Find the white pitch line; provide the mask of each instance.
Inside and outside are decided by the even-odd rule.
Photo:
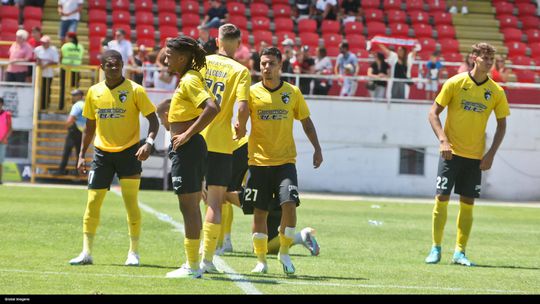
[[[224,260],[217,256],[214,256],[214,260],[231,280],[242,290],[247,294],[262,294],[247,278],[238,273],[224,261]],[[139,201],[139,206],[145,211],[155,216],[162,221],[170,224],[178,230],[183,234],[185,233],[184,226],[180,223],[175,221],[167,214],[162,213]],[[111,188],[111,191],[121,197],[121,192],[117,189]]]
[[[295,281],[277,280],[268,279],[267,281],[273,283],[293,285],[303,285],[314,286],[333,287],[356,288],[386,289],[390,288],[410,290],[433,290],[457,292],[497,293],[507,294],[509,293],[526,294],[526,291],[514,290],[483,289],[442,287],[428,286],[411,286],[393,285],[371,284],[357,284],[314,282],[309,282],[294,280]],[[100,277],[116,277],[137,278],[160,279],[170,280],[164,276],[144,275],[138,275],[110,273],[94,273],[72,272],[35,271],[15,269],[0,269],[0,273],[2,272],[11,273],[49,275],[65,275],[67,276],[76,275]]]

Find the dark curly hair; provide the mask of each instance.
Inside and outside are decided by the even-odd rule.
[[[171,39],[167,42],[166,46],[171,49],[183,53],[191,54],[192,58],[190,67],[188,68],[199,71],[201,68],[206,67],[206,53],[204,49],[200,46],[196,40],[191,37],[184,35],[179,36]]]

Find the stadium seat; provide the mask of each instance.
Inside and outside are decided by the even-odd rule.
[[[23,16],[25,21],[29,19],[42,21],[43,12],[42,8],[38,7],[30,6],[25,6],[23,10]]]
[[[333,33],[326,33],[322,35],[324,46],[328,48],[329,47],[334,46],[332,47],[337,47],[342,42],[343,38],[341,34]]]
[[[528,3],[518,3],[515,5],[518,11],[518,15],[521,16],[536,16],[537,12],[537,9],[535,5],[530,2]]]
[[[416,59],[422,60],[426,60],[424,61],[430,60],[430,56],[433,54],[433,51],[426,50],[422,49],[419,53],[418,51],[416,57],[418,58]]]
[[[102,23],[106,23],[107,21],[107,12],[103,10],[102,10],[93,9],[88,12],[88,20],[91,22]],[[114,23],[114,19],[113,17],[113,21]]]
[[[183,27],[181,31],[182,34],[193,37],[194,39],[198,39],[199,35],[198,29],[195,27]]]
[[[16,39],[16,32],[12,31],[14,32],[1,32],[0,35],[0,40],[7,41],[15,41]],[[10,47],[8,44],[8,48]]]
[[[114,37],[114,33],[119,29],[121,29],[125,31],[126,33],[126,38],[127,40],[131,40],[131,26],[128,24],[123,24],[119,23],[121,24],[114,24],[113,27],[113,35]]]
[[[366,23],[372,22],[373,21],[382,22],[384,17],[383,11],[378,9],[366,9],[364,12],[364,19]]]
[[[182,0],[184,1],[180,1],[180,7],[182,15],[183,15],[186,13],[194,14],[199,15],[199,4],[197,1],[189,0]],[[204,12],[208,11],[205,8]],[[203,1],[206,3],[209,1]]]
[[[250,7],[250,14],[252,18],[255,17],[268,17],[269,8],[267,4],[263,3],[252,3]]]
[[[321,31],[323,35],[327,33],[339,33],[340,31],[340,24],[338,21],[332,20],[323,20],[321,26]]]
[[[457,66],[453,66],[447,65],[443,68],[445,69],[447,74],[447,78],[449,78],[459,73],[458,72],[459,67]]]
[[[89,52],[96,51],[101,51],[103,37],[89,37]]]
[[[263,31],[254,31],[253,34],[254,41],[254,45],[259,45],[261,41],[265,41],[268,45],[273,45],[273,34],[271,33],[273,32],[261,30]]]
[[[274,19],[283,17],[286,18],[291,18],[292,14],[291,6],[290,5],[278,4],[273,4],[272,11],[273,9],[273,15]]]
[[[407,38],[409,34],[409,27],[407,24],[403,23],[390,23],[389,26],[392,37],[401,38]]]
[[[181,19],[182,23],[182,27],[196,27],[200,25],[200,20],[199,15],[195,14],[187,13],[184,14],[183,13]]]
[[[278,31],[280,32],[276,32],[275,35],[277,38],[276,45],[279,47],[281,47],[281,43],[286,39],[291,39],[294,41],[296,41],[296,37],[297,37],[295,33],[291,31],[292,32],[284,31]]]
[[[540,57],[540,42],[536,42],[534,43],[530,43],[528,44],[531,51],[531,57],[536,58]],[[540,62],[536,62],[538,66],[539,64],[540,66]]]
[[[453,25],[452,20],[452,15],[448,13],[444,12],[442,12],[436,11],[438,12],[433,12],[431,15],[433,19],[433,24],[436,25],[441,25],[445,24],[449,25]]]
[[[157,2],[157,6],[158,12],[176,13],[176,4],[174,0],[158,0]]]
[[[129,11],[124,11],[118,10],[112,12],[112,23],[115,24],[130,24],[130,16],[131,18]],[[89,16],[89,19],[92,20],[94,19]]]
[[[509,58],[513,65],[514,65],[533,66],[534,64],[533,60],[529,57],[525,56],[515,56]]]
[[[271,2],[273,5],[278,4],[290,5],[290,1],[288,0],[272,0]]]
[[[275,31],[276,32],[280,31],[281,32],[285,31],[292,32],[294,29],[294,25],[293,21],[290,17],[288,18],[283,18],[282,17],[274,19]]]
[[[248,22],[246,17],[245,16],[235,15],[231,15],[229,18],[229,22],[235,25],[242,30],[247,30],[247,24]]]
[[[106,7],[107,1],[105,0],[89,0],[88,3],[88,9],[97,9],[106,10],[107,6]]]
[[[23,23],[23,28],[30,33],[31,33],[32,28],[37,27],[42,28],[42,24],[41,20],[29,19],[25,19]]]
[[[444,59],[444,61],[451,62],[463,62],[463,57],[461,54],[461,53],[453,51],[447,53],[445,49],[442,49],[442,54],[441,54]]]
[[[406,23],[407,20],[407,16],[405,12],[401,10],[387,10],[386,13],[386,18],[388,23]]]
[[[356,51],[355,54],[358,58],[362,58],[366,59],[370,57],[370,55],[368,51],[364,49],[360,49]]]
[[[155,35],[155,30],[153,26],[149,25],[138,25],[136,26],[137,40],[148,38],[151,39],[154,39]]]
[[[513,71],[516,76],[518,82],[527,83],[535,83],[535,72],[534,72],[530,70],[522,70],[514,69]]]
[[[505,43],[508,49],[508,57],[521,56],[525,56],[526,54],[527,46],[526,44],[522,42],[518,42],[514,41],[515,42]]]
[[[300,40],[302,45],[308,45],[311,47],[318,47],[319,45],[319,35],[314,32],[301,32],[299,35]]]
[[[362,0],[361,5],[361,6],[364,10],[369,9],[379,9],[380,5],[380,0]]]
[[[19,15],[19,8],[16,6],[14,6],[4,5],[0,11],[0,19],[9,18],[14,19],[18,19]]]
[[[504,40],[506,43],[511,42],[517,41],[518,42],[522,42],[523,33],[521,30],[513,28],[504,28],[506,29],[502,29],[501,31],[504,37]]]
[[[386,10],[401,10],[401,8],[402,0],[384,0],[383,3],[383,9]]]
[[[148,48],[153,49],[156,45],[155,41],[154,39],[146,38],[138,38],[136,41],[136,45],[139,46],[139,45],[143,45]]]
[[[430,38],[434,37],[433,36],[433,29],[431,25],[423,24],[413,24],[412,27],[414,32],[414,36],[417,38],[425,37]]]
[[[92,22],[88,24],[89,30],[89,36],[92,37],[106,37],[107,35],[107,25],[106,23]]]
[[[446,12],[447,10],[445,1],[437,0],[426,0],[426,3],[428,7],[428,11],[431,12]]]
[[[111,3],[112,11],[119,10],[129,11],[129,9],[130,1],[126,0],[112,0]]]
[[[261,16],[251,17],[251,21],[252,27],[251,25],[252,31],[251,29],[252,32],[257,31],[270,31],[270,19],[266,17]]]
[[[135,0],[134,2],[135,12],[145,11],[151,13],[153,10],[153,1],[151,0]]]
[[[501,15],[496,17],[499,20],[500,28],[518,28],[518,19],[516,16],[510,15]]]
[[[423,38],[418,38],[420,45],[421,43],[422,48],[421,52],[434,52],[436,49],[436,42],[433,38],[421,37]]]
[[[210,36],[216,38],[217,38],[219,33],[219,29],[217,28],[210,28],[209,31]],[[246,34],[247,36],[247,33]]]
[[[348,43],[351,50],[354,49],[365,49],[366,45],[366,41],[365,36],[357,34],[350,34],[352,35],[347,35],[346,34],[345,39]]]
[[[240,2],[227,2],[226,6],[227,8],[228,13],[232,16],[232,15],[236,15],[245,16],[246,12],[246,5]]]
[[[429,16],[426,12],[422,11],[409,11],[408,13],[411,20],[411,23],[412,25],[420,23],[427,24],[429,24]]]
[[[424,9],[424,1],[422,0],[407,0],[406,3],[406,7],[407,11],[423,11]]]
[[[159,26],[177,26],[178,22],[177,21],[177,17],[175,13],[163,12],[159,12],[158,17]]]
[[[159,29],[159,31],[160,45],[164,45],[164,41],[169,37],[177,37],[178,35],[178,30],[176,26],[160,26]]]
[[[492,4],[495,9],[496,13],[496,15],[513,15],[514,9],[514,5],[508,2],[497,2]]]
[[[539,29],[540,27],[540,18],[536,16],[523,16],[525,17],[521,17],[520,19],[522,23],[522,28],[523,30],[534,29]]]
[[[0,20],[1,33],[13,33],[14,36],[16,32],[17,31],[19,26],[18,21],[18,19],[8,18],[4,18]]]
[[[358,62],[359,68],[359,75],[367,75],[367,72],[371,64],[370,62],[360,61]],[[369,58],[367,57],[361,57],[356,54],[358,58]]]
[[[92,65],[100,65],[101,63],[100,59],[101,57],[101,51],[90,51],[89,54],[89,64]]]
[[[454,52],[459,53],[459,44],[458,40],[451,38],[447,38],[445,39],[439,39],[438,41],[440,45],[440,49],[444,52]]]
[[[369,40],[370,39],[377,35],[386,35],[386,27],[384,23],[382,22],[377,21],[373,21],[366,24],[366,25],[368,36]]]
[[[145,24],[150,25],[154,25],[154,17],[153,13],[145,11],[137,11],[135,14],[135,23],[138,25]]]
[[[456,33],[454,28],[452,25],[448,25],[444,24],[442,25],[437,25],[435,28],[437,32],[438,36],[437,35],[438,39],[448,38],[452,38],[452,39],[456,37]]]
[[[345,23],[344,30],[345,35],[355,34],[362,35],[363,35],[364,27],[362,23],[358,22],[347,22],[349,23]]]
[[[298,32],[299,34],[304,33],[313,33],[317,31],[317,23],[315,20],[311,19],[302,19],[298,21]]]
[[[527,37],[527,42],[529,43],[540,42],[540,30],[538,29],[528,29],[530,30],[526,30],[525,33]]]
[[[333,57],[337,57],[340,53],[340,51],[339,47],[331,46],[326,46],[327,56]]]

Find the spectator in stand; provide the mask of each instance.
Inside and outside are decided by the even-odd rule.
[[[143,82],[145,87],[153,87],[154,85],[154,79],[156,71],[156,68],[158,68],[157,61],[158,53],[154,51],[148,54],[147,59],[143,66],[144,74],[144,82]]]
[[[82,114],[84,107],[84,94],[80,89],[76,89],[71,92],[73,106],[72,107],[65,123],[65,127],[67,130],[67,134],[65,140],[62,158],[58,170],[52,175],[66,175],[69,173],[66,169],[72,150],[75,149],[76,157],[79,155],[81,149],[82,137],[82,132],[84,131],[86,123],[86,119]]]
[[[337,18],[338,5],[337,0],[317,0],[315,4],[315,15],[312,17],[317,21],[318,25],[319,29],[323,20],[336,20]]]
[[[198,26],[198,30],[199,34],[198,42],[203,48],[206,51],[207,55],[211,55],[216,53],[218,48],[217,49],[216,38],[211,36],[209,31],[207,27],[202,26]]]
[[[314,10],[313,1],[311,0],[296,0],[293,7],[293,15],[296,16],[296,21],[298,21],[302,19],[306,19],[310,18],[311,15],[314,15]]]
[[[6,81],[11,82],[25,82],[28,74],[28,66],[23,65],[19,65],[16,63],[23,62],[28,62],[32,60],[33,56],[33,51],[32,47],[28,44],[27,40],[29,35],[26,30],[21,29],[16,32],[16,40],[9,49],[9,61],[7,69]]]
[[[164,44],[162,48],[159,51],[157,55],[155,63],[160,70],[167,67],[164,60],[165,60],[165,56],[166,46],[167,42],[171,40],[172,38],[173,37],[168,37],[164,42]]]
[[[131,79],[135,82],[140,85],[143,85],[144,73],[143,67],[145,62],[147,61],[147,55],[148,53],[145,45],[141,44],[138,48],[137,54],[134,58],[134,67],[132,70],[132,74]]]
[[[420,49],[420,45],[416,45],[414,49],[410,52],[403,46],[397,46],[397,53],[391,50],[383,44],[379,44],[379,46],[383,52],[391,69],[391,78],[402,79],[411,79],[411,70],[416,56],[416,52]],[[409,86],[413,82],[406,82],[398,81],[392,83],[392,86],[390,90],[391,98],[406,99],[409,95]]]
[[[74,68],[77,66],[80,66],[85,52],[84,47],[80,44],[78,42],[77,34],[74,32],[70,32],[66,34],[68,40],[61,48],[61,64],[64,66],[71,66],[71,81],[70,86],[75,88],[79,87],[80,74],[78,69]],[[66,69],[61,68],[60,73],[60,93],[59,110],[63,110],[64,106],[64,97],[66,82]]]
[[[58,12],[61,17],[61,22],[59,30],[59,36],[63,44],[65,42],[66,34],[69,32],[77,32],[77,28],[80,17],[80,13],[83,8],[83,0],[58,0]]]
[[[3,164],[5,157],[8,143],[8,139],[12,132],[12,117],[11,113],[3,109],[4,103],[4,99],[0,96],[0,186],[2,183]]]
[[[167,69],[168,68],[165,68],[154,74],[154,88],[157,89],[165,90],[170,91],[174,91],[177,86],[178,82],[178,77],[174,74],[169,73]]]
[[[500,55],[496,55],[495,58],[495,63],[492,68],[490,72],[492,80],[498,83],[503,83],[508,81],[508,78],[511,72],[511,69],[505,67],[505,59]]]
[[[341,91],[339,96],[354,96],[356,92],[357,86],[357,80],[349,78],[352,76],[357,76],[359,69],[357,56],[349,51],[349,45],[347,41],[344,41],[339,44],[340,53],[337,58],[336,63],[334,69],[334,74],[339,75],[343,78],[343,83]]]
[[[360,1],[358,0],[345,0],[343,1],[342,1],[340,10],[339,15],[339,20],[344,24],[348,22],[359,21],[359,17],[361,14],[361,8]]]
[[[457,0],[453,0],[451,8],[449,10],[450,13],[453,14],[457,14],[458,11],[457,6]],[[467,5],[467,0],[462,0],[462,4],[461,13],[464,15],[468,14],[468,9],[466,5]]]
[[[309,46],[305,45],[297,52],[296,61],[294,65],[293,64],[293,69],[294,73],[299,74],[315,74],[315,60],[310,56],[309,51]],[[301,77],[299,81],[299,87],[302,93],[302,94],[306,95],[311,94],[311,90],[313,78],[305,77]]]
[[[331,60],[327,55],[326,48],[322,47],[317,47],[317,56],[315,59],[315,73],[319,75],[332,75],[333,66]],[[314,82],[313,95],[327,95],[332,85],[332,80],[323,78],[316,78]]]
[[[288,73],[292,74],[293,72],[293,64],[295,60],[294,53],[293,55],[295,45],[293,40],[289,38],[286,38],[282,43],[283,52],[282,65],[282,70],[281,68],[282,73]],[[291,78],[286,76],[282,76],[281,79],[284,81],[294,84],[294,78]]]
[[[51,66],[57,65],[59,62],[59,53],[56,47],[51,45],[51,40],[49,36],[45,35],[46,36],[41,37],[40,41],[42,45],[35,48],[34,52],[37,65],[42,69],[41,76],[42,83],[41,84],[41,109],[44,110],[48,108],[50,103],[50,97],[51,87],[52,81],[54,77],[54,71]]]
[[[474,62],[472,58],[472,54],[470,52],[468,55],[467,53],[465,60],[460,66],[458,70],[458,74],[460,73],[467,72],[471,71],[474,66]]]
[[[386,63],[384,54],[381,51],[376,53],[375,61],[369,67],[367,72],[367,76],[378,79],[385,79],[383,80],[376,80],[368,82],[368,89],[371,97],[374,98],[380,99],[384,98],[386,94],[387,84],[386,80],[389,76],[390,66]]]
[[[242,42],[238,48],[235,53],[234,58],[237,61],[248,68],[249,70],[249,65],[251,57],[251,53],[248,47]]]
[[[115,39],[108,43],[108,49],[118,51],[122,55],[123,65],[124,66],[123,73],[124,77],[127,69],[129,65],[133,65],[135,64],[133,48],[132,44],[130,40],[126,39],[126,34],[125,30],[121,29],[117,29],[115,33]]]
[[[268,45],[265,41],[261,41],[258,49],[253,49],[250,60],[249,64],[250,70],[252,77],[252,82],[253,84],[258,82],[261,81],[261,76],[255,74],[260,74],[261,70],[260,69],[260,53],[263,49],[268,47]]]
[[[426,85],[426,99],[430,100],[434,100],[438,91],[439,87],[439,81],[441,69],[444,67],[439,57],[439,52],[435,51],[430,57],[430,60],[426,64],[426,71],[428,82]]]
[[[31,35],[29,39],[28,38],[28,42],[32,47],[34,49],[42,44],[40,40],[43,35],[40,27],[34,26],[31,31]]]
[[[208,28],[218,28],[222,25],[228,22],[229,16],[227,8],[223,5],[221,1],[215,0],[210,0],[210,8],[206,14],[201,24],[201,26]]]

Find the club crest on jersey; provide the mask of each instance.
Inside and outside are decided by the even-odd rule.
[[[120,91],[119,92],[119,99],[123,104],[127,99],[127,97],[128,91],[124,90]]]
[[[484,96],[485,100],[487,101],[491,98],[492,94],[492,93],[489,89],[485,89]]]
[[[292,93],[285,92],[281,93],[282,97],[281,95],[282,102],[285,104],[288,104],[290,100],[290,96],[288,96]]]

